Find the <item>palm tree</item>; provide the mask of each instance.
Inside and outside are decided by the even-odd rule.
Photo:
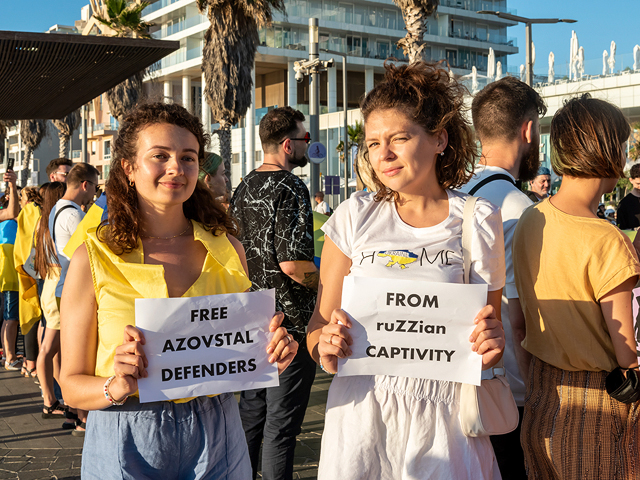
[[[84,29],[83,34],[89,34],[94,27],[99,27],[103,34],[120,37],[149,38],[148,28],[154,24],[141,21],[142,12],[150,3],[138,0],[91,0],[91,5],[94,13],[91,20]],[[142,99],[143,85],[143,78],[146,71],[140,71],[106,92],[106,98],[112,115],[121,123],[123,118]]]
[[[117,37],[149,38],[148,29],[152,24],[141,21],[142,11],[150,4],[146,2],[132,1],[122,0],[91,0],[94,13],[94,18],[99,22],[114,32]]]
[[[61,119],[52,120],[52,122],[58,130],[59,142],[59,158],[66,158],[71,137],[73,133],[78,127],[80,123],[80,110],[76,110]]]
[[[30,166],[31,158],[33,153],[47,133],[47,120],[36,119],[34,120],[20,120],[20,136],[23,144],[26,146],[27,150],[26,154],[23,160],[21,175],[21,185],[22,187],[26,186],[31,173]]]
[[[285,13],[284,0],[197,0],[198,6],[202,13],[207,12],[210,25],[205,35],[202,66],[205,77],[204,96],[212,111],[212,118],[221,125],[217,132],[220,142],[220,153],[225,163],[226,172],[230,172],[231,146],[231,127],[244,116],[251,102],[251,91],[253,86],[251,77],[257,46],[259,42],[258,29],[271,24],[273,9]]]
[[[136,106],[143,96],[143,84],[144,70],[135,74],[106,92],[105,94],[109,107],[112,116],[118,119],[118,122],[122,122],[124,116]]]
[[[424,35],[427,30],[427,25],[428,17],[432,15],[436,10],[440,0],[393,0],[396,5],[401,9],[407,32],[406,36],[396,43],[403,49],[404,54],[408,57],[410,65],[423,59],[423,49],[425,48]]]

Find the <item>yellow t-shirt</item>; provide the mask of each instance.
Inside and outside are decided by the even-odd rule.
[[[605,220],[573,216],[560,211],[546,199],[525,210],[518,223],[513,242],[513,258],[516,284],[526,321],[526,336],[521,345],[533,355],[558,368],[573,371],[610,371],[618,366],[611,338],[600,307],[601,298],[629,278],[640,274],[640,266],[635,250],[627,236]]]
[[[98,342],[95,375],[99,377],[110,377],[113,373],[113,362],[116,348],[122,344],[125,325],[135,325],[135,298],[169,298],[164,275],[164,268],[160,265],[144,264],[144,255],[141,242],[135,250],[128,254],[116,255],[106,245],[97,239],[95,228],[88,230],[88,237],[85,241],[90,263],[98,309]],[[195,240],[202,242],[208,251],[201,275],[182,297],[192,297],[219,294],[238,293],[247,290],[251,285],[235,249],[224,234],[214,236],[197,222],[193,222]],[[174,401],[178,403],[192,400],[188,398]]]

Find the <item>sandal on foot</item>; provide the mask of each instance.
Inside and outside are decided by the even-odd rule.
[[[18,359],[10,363],[7,361],[5,361],[4,367],[6,370],[13,371],[17,371],[21,369],[22,360]]]
[[[62,429],[67,430],[75,429],[77,425],[81,423],[78,418],[77,414],[67,410],[65,414],[66,421],[62,424]]]
[[[72,436],[83,437],[85,436],[86,427],[86,423],[85,422],[81,422],[76,425],[76,429],[71,432]]]
[[[42,419],[49,419],[64,418],[66,410],[63,406],[62,407],[57,399],[52,406],[43,406],[44,411],[42,413]],[[58,411],[61,413],[53,413]]]

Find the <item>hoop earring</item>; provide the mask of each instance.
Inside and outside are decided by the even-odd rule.
[[[134,187],[135,185],[133,181],[129,180],[129,185],[130,187]]]

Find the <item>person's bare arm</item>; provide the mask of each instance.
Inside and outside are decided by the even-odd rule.
[[[279,263],[280,269],[288,276],[298,283],[308,288],[318,290],[319,276],[318,270],[313,261],[285,261]]]
[[[502,357],[505,344],[505,337],[500,316],[502,289],[488,292],[487,299],[487,304],[478,314],[475,320],[476,326],[469,339],[472,344],[472,350],[482,355],[483,370],[493,367]]]
[[[72,258],[62,293],[60,312],[61,322],[61,340],[62,362],[60,376],[61,384],[67,403],[84,410],[98,410],[110,406],[103,393],[103,387],[106,379],[95,376],[97,345],[97,307],[88,254],[85,246],[81,245],[75,252]],[[114,380],[109,388],[112,396],[117,399],[135,391],[121,393],[122,387],[121,380]],[[135,379],[132,383],[137,390]]]
[[[604,316],[612,341],[618,365],[623,368],[637,368],[638,361],[633,323],[632,307],[633,295],[632,290],[637,283],[638,277],[634,276],[624,282],[601,298],[600,303],[602,312]]]
[[[526,331],[525,318],[518,298],[510,298],[508,301],[509,319],[512,331],[512,339],[517,363],[521,377],[524,381],[525,387],[528,385],[529,369],[532,355],[522,347],[522,342],[526,335]]]
[[[340,308],[342,298],[342,285],[351,268],[351,260],[339,250],[329,237],[325,236],[325,242],[323,248],[318,295],[315,309],[307,329],[307,347],[313,359],[319,364],[321,355],[324,368],[333,373],[337,371],[337,358],[346,356],[348,351],[351,340],[348,330],[349,323],[344,312]],[[340,325],[337,321],[341,321],[345,325]],[[334,341],[333,336],[337,337]]]
[[[11,169],[3,175],[3,181],[8,183],[8,191],[6,192],[9,200],[7,208],[0,210],[0,221],[10,220],[15,218],[19,215],[20,205],[16,185],[17,176]]]

